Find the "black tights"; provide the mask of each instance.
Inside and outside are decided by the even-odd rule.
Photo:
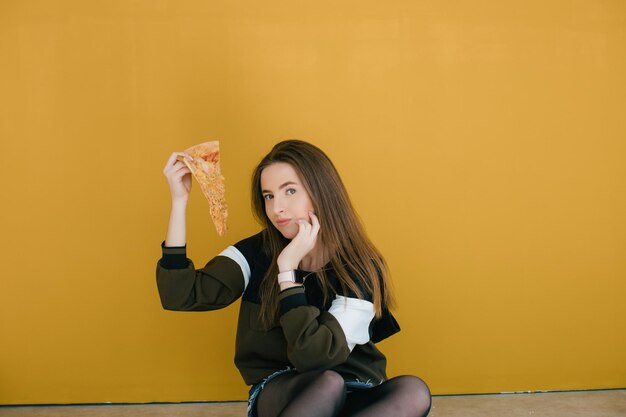
[[[264,417],[368,417],[372,416],[409,417],[426,417],[431,409],[431,396],[427,385],[419,378],[412,376],[398,376],[370,389],[357,391],[347,394],[343,378],[335,371],[311,371],[303,373],[290,373],[274,378],[265,385],[257,400],[257,417]]]

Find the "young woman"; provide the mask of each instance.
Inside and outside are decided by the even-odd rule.
[[[186,256],[185,213],[191,185],[190,171],[176,157],[185,153],[176,152],[171,155],[164,169],[172,196],[172,208],[166,240],[161,244],[163,254],[157,265],[157,284],[164,309],[183,311],[205,311],[223,308],[241,297],[236,343],[235,362],[246,384],[251,385],[247,416],[269,417],[280,416],[399,416],[422,417],[429,413],[431,402],[430,390],[422,380],[413,376],[403,376],[387,379],[385,357],[374,344],[398,331],[398,325],[388,309],[393,303],[387,267],[383,258],[365,234],[334,165],[320,149],[304,141],[289,140],[278,143],[261,161],[254,172],[252,183],[252,210],[264,230],[227,248],[198,270]]]

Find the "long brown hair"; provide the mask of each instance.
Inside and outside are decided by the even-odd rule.
[[[279,143],[263,158],[254,171],[252,181],[252,207],[255,218],[263,227],[264,249],[271,262],[260,288],[261,304],[261,320],[268,329],[277,321],[278,311],[278,295],[280,291],[276,278],[278,273],[277,258],[288,242],[274,226],[266,214],[265,203],[261,190],[261,174],[266,167],[279,162],[288,163],[295,169],[311,199],[314,210],[319,219],[321,226],[317,241],[328,255],[330,265],[334,270],[344,293],[348,289],[360,298],[364,297],[363,290],[372,296],[376,317],[380,317],[384,308],[392,308],[394,304],[388,269],[384,258],[368,238],[349,198],[348,194],[334,165],[324,152],[312,144],[299,140],[287,140]],[[323,269],[317,275],[326,301],[332,289]]]

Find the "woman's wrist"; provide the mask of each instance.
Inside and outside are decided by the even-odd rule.
[[[188,198],[181,197],[183,198],[172,198],[172,207],[176,209],[185,209],[187,205],[188,201]]]
[[[280,264],[278,267],[278,271],[279,273],[291,271],[298,269],[297,265],[293,266],[289,265],[290,266],[285,265],[281,266]]]
[[[297,269],[299,263],[295,263],[292,261],[277,259],[278,273],[285,272]]]

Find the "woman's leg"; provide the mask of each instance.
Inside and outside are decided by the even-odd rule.
[[[369,389],[353,392],[347,395],[345,405],[340,415],[342,417],[364,417],[385,416],[408,417],[426,417],[431,409],[431,395],[428,386],[419,378],[412,376],[399,376],[386,381],[379,385]]]
[[[265,385],[257,400],[257,417],[332,417],[337,415],[343,405],[346,395],[344,380],[339,374],[333,371],[312,371],[303,373],[288,373],[271,380]]]

